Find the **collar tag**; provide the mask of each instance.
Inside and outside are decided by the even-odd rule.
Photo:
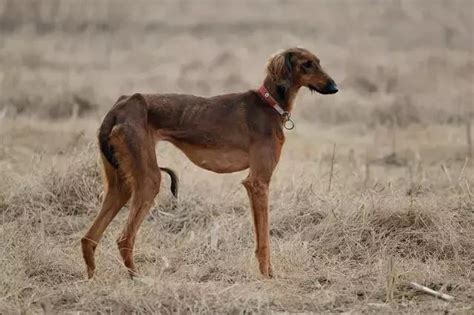
[[[272,96],[264,85],[262,85],[257,91],[257,92],[264,102],[271,107],[276,110],[283,120],[283,127],[288,130],[290,130],[294,129],[295,125],[293,121],[289,112],[284,110],[280,105]]]

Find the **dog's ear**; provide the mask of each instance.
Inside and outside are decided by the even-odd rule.
[[[278,53],[272,56],[269,60],[267,66],[267,73],[270,77],[275,83],[280,85],[289,86],[291,82],[292,72],[292,62],[291,64],[292,52],[281,52],[283,53]]]

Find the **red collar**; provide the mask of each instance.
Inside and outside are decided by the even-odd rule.
[[[283,116],[288,114],[288,112],[283,109],[280,105],[272,96],[268,90],[263,84],[257,91],[259,95],[265,103],[276,110],[279,114]]]
[[[277,111],[282,117],[284,122],[283,125],[286,129],[290,130],[294,128],[294,123],[291,119],[290,113],[282,108],[280,105],[274,98],[270,93],[266,87],[262,84],[262,85],[257,91],[258,94],[265,103]]]

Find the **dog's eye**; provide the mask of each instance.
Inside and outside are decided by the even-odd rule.
[[[313,62],[311,60],[307,60],[309,61],[304,61],[306,62],[302,63],[302,67],[306,70],[312,69],[313,67]]]

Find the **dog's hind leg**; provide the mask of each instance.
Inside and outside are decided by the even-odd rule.
[[[156,160],[155,147],[155,143],[153,138],[146,129],[141,129],[137,127],[125,126],[122,131],[124,137],[123,146],[116,146],[119,160],[121,163],[121,167],[126,175],[132,191],[129,216],[121,234],[117,240],[117,244],[124,263],[132,277],[138,274],[134,263],[133,252],[136,236],[139,228],[150,209],[153,204],[154,199],[159,191],[161,179],[161,173]]]
[[[124,178],[120,175],[119,171],[113,168],[106,160],[102,155],[102,157],[104,176],[104,195],[101,209],[91,226],[81,241],[83,255],[87,269],[88,278],[90,278],[94,275],[95,267],[95,260],[94,256],[95,250],[102,235],[106,228],[129,199],[131,194]]]
[[[128,270],[131,277],[138,275],[137,269],[134,262],[133,253],[136,237],[138,230],[153,204],[153,201],[159,190],[159,182],[160,172],[154,173],[155,179],[150,179],[154,176],[149,176],[149,179],[143,181],[141,185],[136,187],[136,190],[133,192],[129,215],[125,226],[117,241],[118,247],[125,266]]]

